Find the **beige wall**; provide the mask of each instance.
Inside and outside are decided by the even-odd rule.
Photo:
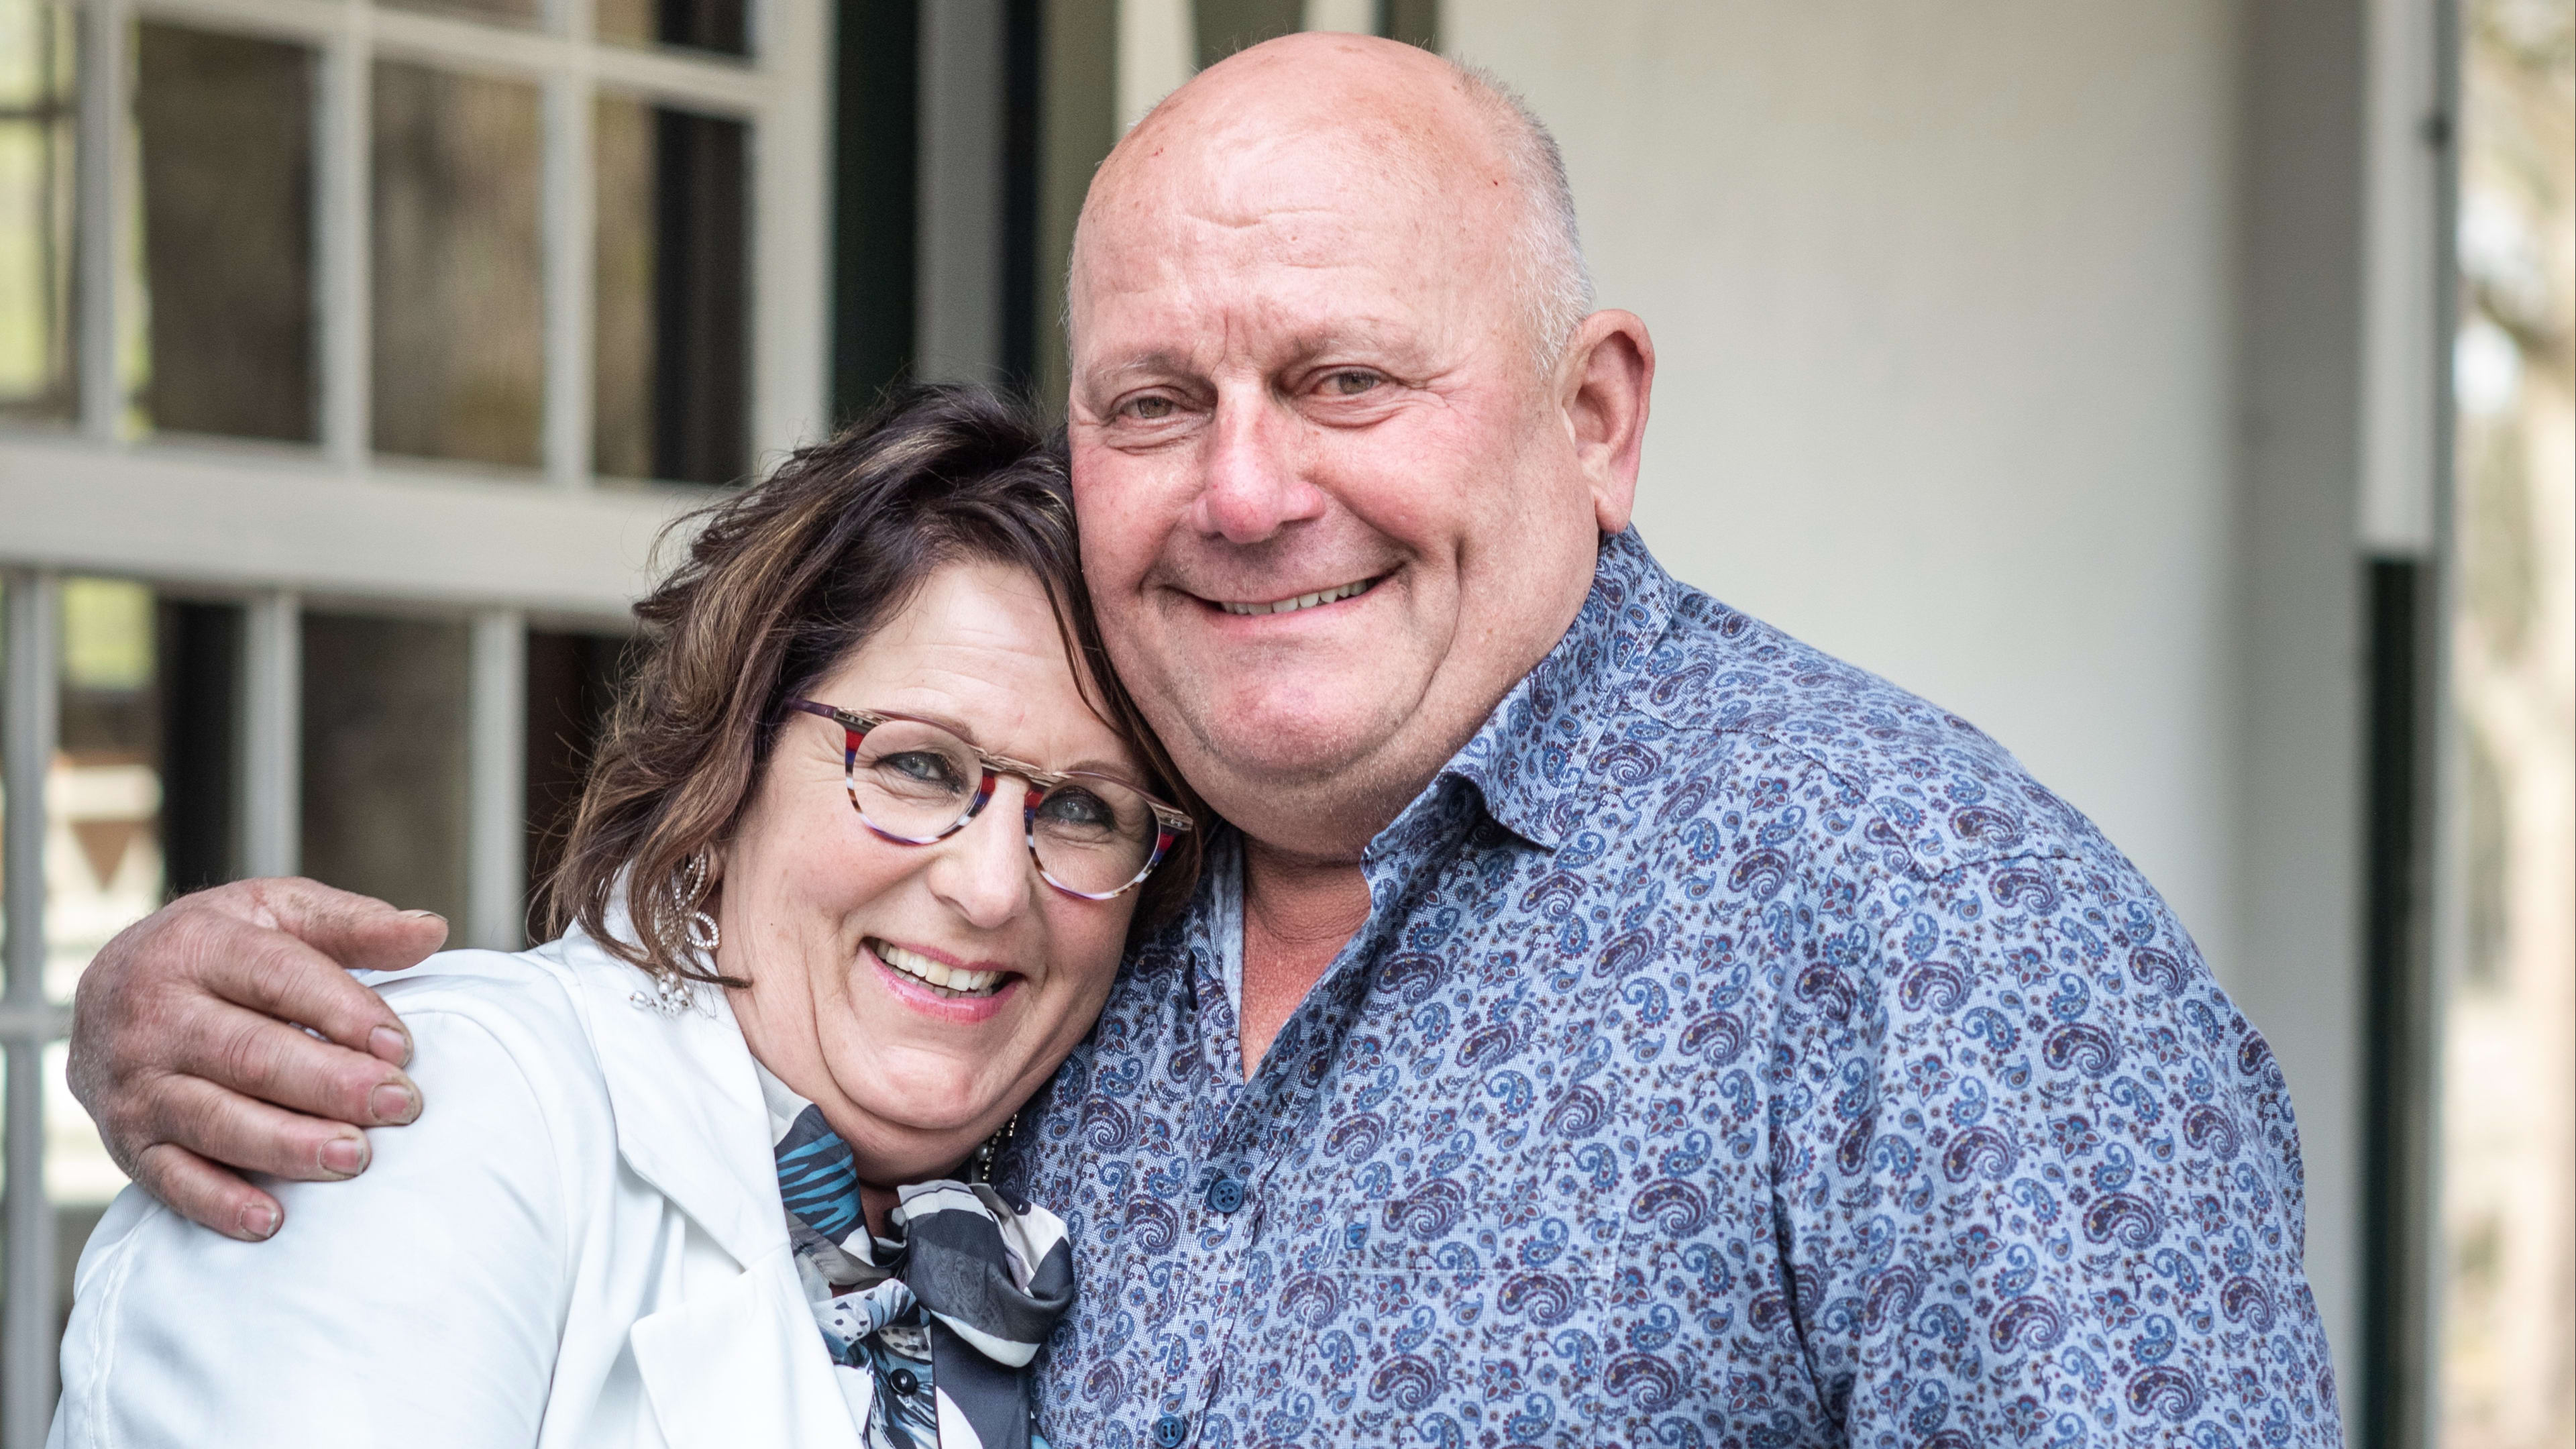
[[[2301,1118],[2309,1181],[2309,1268],[2341,1360],[2352,1367],[2357,1204],[2354,646],[2349,389],[2328,368],[2279,410],[2239,387],[2249,259],[2280,251],[2246,229],[2238,116],[2249,51],[2231,4],[2076,5],[1996,0],[1941,6],[1448,0],[1443,48],[1524,90],[1564,143],[1602,302],[1642,313],[1657,337],[1661,369],[1638,516],[1649,543],[1681,577],[1975,720],[2093,818],[2157,883],[2284,1063]],[[2334,349],[2344,304],[2285,295],[2286,328]],[[2278,425],[2317,445],[2284,460],[2251,434]],[[2288,599],[2257,561],[2292,556],[2305,573]],[[2314,194],[2330,228],[2353,182],[2339,175]],[[2264,791],[2252,760],[2296,765],[2294,785]],[[2323,66],[2355,69],[2334,33]]]

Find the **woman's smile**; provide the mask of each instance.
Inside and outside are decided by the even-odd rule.
[[[1022,992],[1027,979],[1018,972],[987,965],[987,969],[951,966],[938,959],[870,937],[862,945],[862,962],[877,976],[890,996],[931,1019],[959,1026],[973,1026],[993,1020]]]
[[[896,972],[926,984],[947,998],[990,997],[1018,974],[994,962],[975,967],[923,950],[908,949],[873,937],[863,944],[880,962]]]

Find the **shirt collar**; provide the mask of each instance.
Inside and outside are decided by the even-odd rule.
[[[1484,724],[1380,839],[1400,842],[1437,812],[1452,778],[1473,786],[1488,817],[1533,844],[1553,850],[1576,823],[1568,797],[1592,798],[1591,765],[1596,737],[1613,715],[1594,703],[1634,669],[1665,633],[1674,585],[1632,528],[1602,541],[1590,592],[1572,624],[1546,656],[1506,694]]]

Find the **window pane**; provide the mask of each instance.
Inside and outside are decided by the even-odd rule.
[[[74,266],[76,76],[75,17],[70,8],[31,0],[0,0],[0,419],[70,420],[76,413]]]
[[[162,601],[156,613],[161,704],[162,844],[166,892],[176,895],[241,877],[243,666],[245,610],[234,605]]]
[[[525,764],[529,921],[529,940],[549,939],[544,931],[545,891],[562,852],[591,758],[603,735],[617,685],[621,679],[626,640],[616,636],[531,630],[527,638]]]
[[[109,938],[163,903],[164,876],[159,824],[162,799],[161,726],[154,597],[144,585],[115,580],[75,578],[61,584],[60,737],[48,787],[47,990],[56,999],[67,999],[88,960]]]
[[[748,6],[745,0],[596,0],[595,21],[599,38],[627,44],[669,44],[739,55],[748,53]]]
[[[540,462],[542,367],[538,93],[528,85],[450,74],[406,63],[377,62],[373,74],[372,343],[373,442],[384,452],[532,467]]]
[[[163,429],[304,441],[317,437],[313,333],[313,53],[302,47],[149,23],[138,25],[135,108],[143,191],[143,260],[148,310],[148,377],[137,400],[151,425]]]
[[[57,1001],[69,999],[87,962],[107,940],[163,903],[165,895],[162,653],[156,600],[148,586],[123,580],[72,578],[60,585],[60,741],[47,785],[47,994]],[[125,1179],[107,1155],[85,1113],[55,1075],[44,1101],[48,1193],[58,1202],[95,1209],[121,1188]]]
[[[747,467],[746,128],[743,124],[606,97],[598,103],[594,441],[595,470],[613,476],[720,484],[737,479]]]
[[[303,620],[302,862],[306,873],[329,884],[442,914],[452,921],[464,921],[469,631],[458,623],[308,613]]]

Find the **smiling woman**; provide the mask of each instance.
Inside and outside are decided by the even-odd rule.
[[[291,1221],[255,1250],[196,1226],[129,1189],[89,1241],[66,1345],[59,1444],[257,1443],[755,1443],[1034,1446],[1027,1370],[1074,1290],[1064,1223],[984,1180],[1012,1122],[1097,1018],[1131,931],[1186,895],[1198,858],[1187,794],[1103,662],[1079,570],[1063,455],[1022,411],[972,389],[920,389],[703,515],[684,562],[641,606],[648,638],[591,774],[553,892],[558,941],[525,953],[449,952],[380,987],[417,1041],[414,1076],[438,1108],[412,1127],[371,1133],[375,1164],[354,1182],[282,1184]],[[391,1324],[415,1349],[399,1357],[366,1350]]]

